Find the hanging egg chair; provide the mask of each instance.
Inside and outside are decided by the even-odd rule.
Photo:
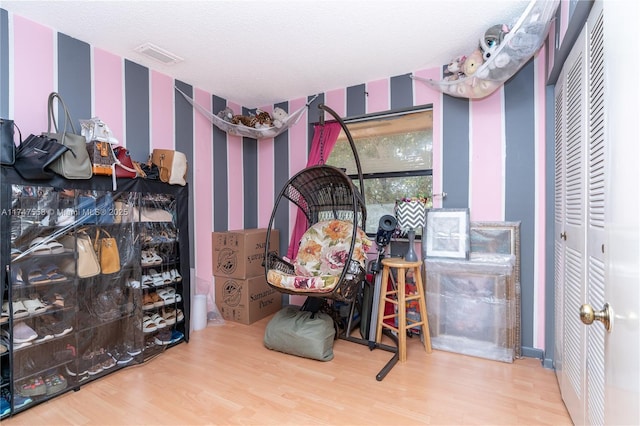
[[[366,255],[372,243],[365,234],[366,212],[365,199],[361,191],[364,187],[361,166],[351,134],[341,118],[329,107],[321,103],[318,108],[327,112],[339,123],[347,137],[355,159],[360,189],[355,186],[351,178],[341,169],[325,164],[308,167],[300,171],[288,180],[276,199],[267,231],[265,253],[265,274],[269,286],[282,293],[321,298],[347,302],[353,301],[358,292],[358,286],[365,278]],[[279,205],[293,203],[305,216],[308,226],[300,241],[300,246],[294,259],[289,260],[278,255],[277,248],[268,245]]]

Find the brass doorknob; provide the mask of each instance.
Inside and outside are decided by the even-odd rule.
[[[605,303],[601,311],[595,311],[591,305],[587,304],[583,304],[580,308],[580,318],[583,323],[587,325],[591,324],[595,321],[599,321],[603,323],[607,331],[611,330],[612,309],[608,303]]]

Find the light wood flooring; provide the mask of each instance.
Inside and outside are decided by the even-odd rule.
[[[510,364],[435,350],[428,355],[418,339],[407,339],[407,363],[398,363],[381,382],[374,378],[393,354],[343,340],[335,341],[333,361],[323,362],[293,356],[266,349],[261,342],[268,317],[249,326],[230,322],[191,333],[191,342],[174,347],[146,365],[128,367],[82,387],[79,392],[69,392],[1,422],[3,426],[33,425],[232,425],[410,425],[429,424],[452,425],[566,425],[572,424],[561,398],[554,371],[543,368],[538,359],[520,359]]]

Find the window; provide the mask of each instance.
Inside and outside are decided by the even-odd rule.
[[[344,120],[354,141],[360,161],[364,180],[364,193],[367,209],[366,233],[376,235],[379,219],[386,214],[394,215],[395,201],[403,197],[424,196],[429,200],[427,207],[431,207],[433,181],[432,176],[433,161],[432,156],[433,130],[432,109],[424,109],[361,117]],[[347,138],[343,130],[326,163],[330,165],[346,169],[346,173],[359,185],[355,160]]]

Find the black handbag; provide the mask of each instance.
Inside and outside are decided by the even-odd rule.
[[[43,135],[36,136],[32,134],[28,138],[18,146],[16,153],[14,167],[18,173],[23,179],[30,180],[48,180],[55,176],[54,172],[49,170],[49,166],[61,157],[69,148],[57,142],[57,140]]]
[[[160,172],[158,166],[150,162],[148,163],[142,163],[140,164],[141,170],[143,171],[145,179],[156,180],[160,180]]]
[[[15,161],[15,154],[16,148],[14,138],[14,125],[16,130],[17,129],[20,136],[20,143],[22,139],[19,128],[15,124],[13,120],[0,118],[0,164],[12,166]]]

